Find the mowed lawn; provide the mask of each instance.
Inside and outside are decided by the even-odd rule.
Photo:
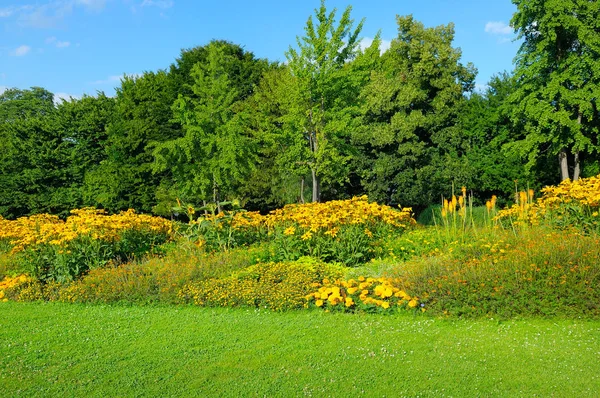
[[[542,319],[505,321],[489,320],[446,320],[407,315],[332,314],[316,311],[277,313],[257,310],[184,307],[131,307],[8,302],[0,304],[0,396],[100,396],[104,397],[129,396],[352,396],[483,396],[549,396],[582,397],[600,395],[600,321]]]

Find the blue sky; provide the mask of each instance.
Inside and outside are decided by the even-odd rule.
[[[296,36],[301,35],[307,19],[319,5],[319,0],[237,0],[219,1],[197,0],[0,0],[0,92],[7,87],[27,88],[33,86],[41,86],[61,96],[95,94],[98,90],[113,95],[120,76],[167,68],[183,49],[205,44],[212,39],[225,39],[241,45],[259,57],[283,61],[285,51],[296,42]],[[353,7],[352,15],[355,20],[366,19],[362,34],[366,41],[380,30],[384,41],[391,41],[397,34],[395,16],[411,14],[428,27],[454,22],[456,33],[454,45],[463,51],[462,63],[473,62],[479,71],[476,84],[482,88],[492,75],[513,68],[512,62],[519,46],[508,23],[516,7],[508,0],[356,0],[352,1],[328,0],[327,9],[337,8],[340,14],[349,4]]]

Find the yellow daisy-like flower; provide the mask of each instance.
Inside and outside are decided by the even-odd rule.
[[[312,233],[309,231],[308,231],[302,235],[301,238],[303,240],[308,240],[312,238]]]
[[[415,308],[418,304],[417,300],[413,299],[409,301],[408,306],[411,308]]]
[[[345,306],[348,307],[352,307],[350,306],[354,305],[354,303],[353,299],[351,297],[347,297],[345,300]]]
[[[318,307],[322,307],[324,303],[323,300],[319,300],[321,299],[317,300],[316,299],[315,305]]]
[[[284,230],[284,235],[289,236],[294,234],[296,230],[297,229],[293,226],[290,226]]]
[[[381,307],[385,309],[391,308],[390,307],[390,303],[386,301],[382,301],[384,302],[381,302]]]

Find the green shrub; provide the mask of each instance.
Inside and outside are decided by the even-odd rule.
[[[313,290],[315,285],[328,278],[336,279],[342,277],[344,269],[339,266],[327,264],[311,259],[304,259],[295,262],[263,263],[256,264],[225,278],[207,280],[186,285],[179,294],[183,301],[205,306],[256,307],[277,310],[285,310],[295,308],[303,308],[306,304],[305,296]]]
[[[499,316],[506,317],[523,316],[600,316],[600,291],[596,288],[600,283],[600,238],[596,236],[585,236],[576,231],[556,231],[537,226],[511,239],[507,232],[505,241],[487,241],[483,238],[452,252],[446,251],[438,256],[422,257],[397,266],[389,275],[403,280],[405,290],[422,298],[428,310],[433,313],[460,316]]]

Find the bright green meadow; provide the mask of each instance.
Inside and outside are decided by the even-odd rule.
[[[444,320],[412,315],[375,316],[367,314],[326,313],[318,311],[278,313],[252,309],[215,309],[191,307],[140,307],[0,302],[0,387],[3,396],[79,396],[83,397],[130,396],[349,396],[502,396],[541,396],[594,397],[600,389],[600,321],[540,319],[500,321],[494,320]]]

